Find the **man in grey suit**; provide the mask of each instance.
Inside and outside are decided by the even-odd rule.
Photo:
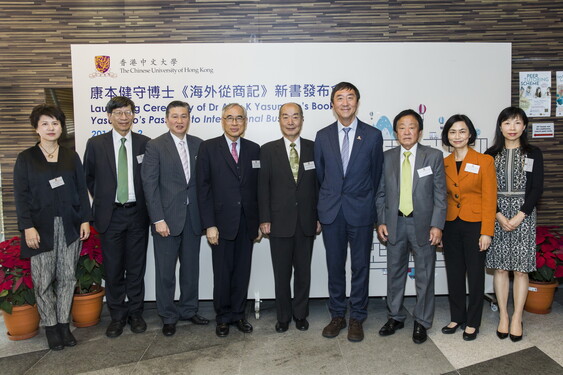
[[[175,334],[177,320],[189,320],[195,324],[206,325],[209,321],[197,314],[198,310],[199,258],[200,249],[201,228],[196,191],[196,158],[202,139],[187,134],[190,122],[190,110],[188,102],[173,101],[166,108],[166,123],[170,131],[149,142],[146,148],[142,169],[143,186],[152,227],[156,273],[156,299],[158,312],[163,322],[162,332],[167,337]],[[178,258],[180,262],[179,281],[181,294],[178,306],[174,302],[176,265]]]
[[[413,341],[418,344],[425,342],[427,338],[427,329],[431,328],[434,312],[434,280],[436,255],[435,246],[440,243],[446,215],[446,186],[442,151],[417,143],[423,131],[423,120],[417,112],[411,109],[400,112],[394,119],[393,128],[401,145],[384,153],[384,170],[377,194],[378,226],[377,233],[381,242],[387,245],[387,292],[388,320],[378,333],[382,336],[393,335],[396,330],[404,327],[406,312],[403,302],[409,259],[409,250],[412,250],[415,266],[415,277],[417,300],[413,314],[414,320]]]

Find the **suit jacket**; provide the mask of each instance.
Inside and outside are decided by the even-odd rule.
[[[358,124],[346,175],[344,176],[338,137],[338,123],[336,122],[318,131],[315,142],[315,165],[320,186],[318,206],[318,213],[321,224],[329,224],[334,221],[341,207],[346,221],[352,226],[362,226],[373,225],[377,220],[377,214],[375,204],[375,198],[381,176],[383,163],[382,136],[379,130],[358,120]]]
[[[59,146],[58,163],[49,163],[38,145],[19,153],[14,168],[14,192],[18,224],[18,228],[22,231],[21,252],[21,258],[26,258],[47,251],[54,250],[54,216],[62,217],[66,243],[70,244],[79,238],[79,230],[82,223],[90,221],[90,204],[83,171],[79,156],[72,150]],[[34,227],[38,231],[41,240],[39,249],[30,249],[26,243],[24,230]],[[62,177],[64,184],[54,189],[50,185],[49,181],[57,177]]]
[[[439,150],[418,144],[416,154],[412,186],[413,212],[415,231],[417,243],[421,246],[428,243],[430,228],[435,227],[443,230],[446,216],[446,186],[443,159],[443,153]],[[396,238],[400,195],[400,189],[401,171],[400,167],[401,153],[400,146],[384,152],[384,169],[377,195],[378,225],[384,224],[387,226],[389,243],[396,244]],[[419,173],[424,168],[428,172],[421,177]]]
[[[84,169],[88,188],[93,198],[93,208],[94,225],[97,231],[101,233],[105,233],[111,221],[113,212],[117,186],[116,158],[114,150],[112,131],[99,135],[89,139],[87,143],[84,158]],[[148,225],[148,217],[142,185],[140,172],[141,166],[139,162],[145,152],[145,147],[150,138],[143,135],[131,132],[132,139],[133,171],[133,179],[137,206],[138,220],[141,220]]]
[[[489,155],[485,155],[480,153],[470,148],[462,163],[460,170],[458,175],[454,153],[451,154],[444,159],[444,164],[446,176],[447,192],[447,221],[453,221],[458,217],[464,221],[473,222],[481,222],[481,234],[486,235],[493,236],[497,201],[497,191],[496,172],[494,164],[494,159]],[[467,164],[471,164],[479,166],[478,173],[473,173],[466,170]]]
[[[292,174],[284,139],[270,142],[262,146],[260,153],[261,166],[259,174],[258,195],[260,223],[271,222],[271,236],[282,237],[292,237],[295,233],[298,216],[305,236],[314,236],[316,232],[318,187],[315,168],[305,170],[304,163],[314,162],[314,145],[312,141],[301,138],[300,143],[299,168],[297,183]]]
[[[151,224],[161,220],[165,220],[172,236],[179,236],[184,228],[187,210],[189,214],[189,219],[195,235],[201,235],[201,227],[196,190],[196,169],[197,155],[202,139],[186,134],[186,141],[188,146],[190,163],[190,179],[187,183],[178,149],[171,133],[167,132],[147,143],[143,164],[141,170],[142,180]],[[152,227],[153,234],[156,233],[154,224]],[[185,208],[189,199],[188,210]]]
[[[260,154],[260,145],[241,137],[240,142],[239,162],[235,163],[227,144],[225,136],[221,136],[205,141],[201,144],[198,156],[196,179],[197,177],[197,194],[200,211],[201,222],[204,229],[216,226],[219,231],[219,237],[229,240],[234,240],[239,229],[241,214],[243,210],[246,220],[247,230],[252,241],[257,237],[259,227],[258,214],[257,189]]]

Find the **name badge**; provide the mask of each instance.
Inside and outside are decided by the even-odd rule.
[[[314,161],[308,161],[310,162],[305,162],[303,163],[304,169],[305,171],[310,170],[315,169],[315,166]]]
[[[260,164],[260,160],[252,160],[252,168],[261,168]]]
[[[480,173],[479,172],[480,167],[481,166],[470,163],[467,163],[465,169],[465,171],[476,174]]]
[[[144,158],[144,154],[140,154],[142,155],[138,155],[136,156],[137,160],[137,163],[140,164],[142,163]]]
[[[431,167],[432,166],[426,166],[428,167],[421,168],[417,170],[417,171],[419,178],[426,177],[424,176],[432,175],[433,173]]]
[[[49,180],[49,182],[51,186],[52,189],[54,189],[58,187],[62,186],[65,184],[63,179],[62,176],[60,176],[53,179]]]
[[[525,158],[524,170],[527,172],[532,172],[533,170],[534,159],[529,158]]]

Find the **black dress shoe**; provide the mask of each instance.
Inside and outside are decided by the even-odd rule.
[[[58,351],[64,349],[64,344],[57,325],[52,325],[54,326],[45,326],[46,335],[48,343],[49,349],[56,351]]]
[[[64,346],[66,346],[70,347],[74,346],[78,343],[77,342],[70,330],[69,323],[58,323],[57,326],[58,331],[61,338]]]
[[[442,333],[445,334],[454,334],[457,330],[459,328],[462,326],[462,323],[455,323],[457,324],[453,327],[448,327],[448,325],[444,326],[441,330]]]
[[[119,336],[123,333],[123,328],[126,324],[126,320],[112,320],[106,330],[106,336],[111,338],[115,338]]]
[[[239,331],[243,332],[244,333],[251,333],[253,330],[253,328],[251,324],[245,319],[243,319],[236,321],[236,323],[235,323]]]
[[[417,344],[421,344],[425,342],[427,339],[427,329],[418,322],[416,320],[414,323],[413,337],[413,342]]]
[[[147,327],[147,325],[145,321],[142,316],[131,316],[128,318],[128,322],[130,325],[131,331],[134,333],[142,333],[146,331]]]
[[[306,318],[302,318],[304,319],[295,319],[295,325],[298,330],[303,331],[307,331],[309,327],[309,323]]]
[[[162,332],[164,336],[173,336],[176,332],[176,324],[174,323],[170,324],[163,324]]]
[[[468,341],[470,341],[475,340],[479,332],[479,330],[477,327],[473,333],[467,333],[465,330],[463,333],[463,340]]]
[[[388,336],[394,334],[396,330],[401,329],[404,327],[404,322],[400,322],[390,318],[385,324],[379,331],[379,335],[384,336]]]
[[[289,324],[288,322],[282,322],[278,321],[275,326],[275,328],[276,332],[281,333],[285,332],[288,330]]]
[[[216,327],[216,335],[219,337],[226,337],[229,333],[229,325],[226,323],[218,323]]]
[[[517,342],[521,340],[523,336],[523,322],[522,324],[522,335],[516,336],[518,335],[509,334],[510,338],[511,341],[513,342]]]
[[[195,314],[195,315],[187,319],[186,319],[194,324],[199,325],[208,325],[210,321],[204,317],[201,316],[197,314]]]
[[[507,333],[501,332],[497,330],[496,333],[497,337],[500,339],[506,339],[509,335],[509,333]]]

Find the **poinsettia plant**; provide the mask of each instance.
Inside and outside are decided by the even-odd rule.
[[[91,225],[89,238],[82,243],[82,248],[78,262],[76,274],[77,282],[75,293],[80,294],[95,292],[102,288],[101,287],[104,271],[102,260],[102,255],[100,235]]]
[[[536,266],[537,270],[528,274],[531,280],[543,282],[554,282],[556,278],[563,277],[563,240],[560,235],[556,230],[557,226],[538,226],[536,229]]]
[[[16,236],[0,243],[0,309],[5,311],[11,315],[13,306],[20,306],[28,304],[33,305],[36,303],[31,274],[31,266],[29,258],[20,259],[20,238]]]

